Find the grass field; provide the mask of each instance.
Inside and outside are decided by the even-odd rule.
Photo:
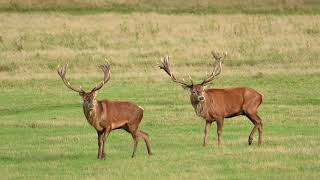
[[[201,15],[144,13],[121,14],[117,13],[92,14],[77,16],[54,12],[12,13],[1,12],[0,17],[0,170],[1,179],[209,179],[318,179],[320,175],[320,136],[319,132],[320,102],[320,23],[318,15],[282,15],[262,14],[258,15],[230,14]],[[222,74],[211,86],[216,87],[251,86],[265,95],[265,101],[260,110],[260,115],[265,125],[264,144],[258,147],[256,137],[252,146],[247,146],[247,139],[253,125],[244,117],[229,119],[225,122],[222,147],[216,145],[216,128],[213,124],[210,136],[210,142],[207,148],[202,147],[204,121],[196,116],[189,101],[189,93],[170,81],[164,73],[157,68],[161,56],[170,55],[177,75],[187,79],[189,74],[199,82],[204,75],[210,62],[210,53],[212,49],[228,52],[228,57],[225,61]],[[154,156],[148,158],[144,144],[140,142],[136,158],[131,160],[133,143],[130,135],[121,130],[113,132],[109,137],[106,148],[107,157],[105,161],[96,160],[97,151],[96,132],[86,121],[83,114],[80,96],[66,88],[56,73],[57,64],[69,63],[68,75],[73,83],[89,89],[102,79],[102,74],[97,67],[106,57],[111,63],[112,76],[110,82],[99,92],[98,99],[107,98],[113,100],[132,100],[145,108],[145,114],[141,128],[150,134]]]

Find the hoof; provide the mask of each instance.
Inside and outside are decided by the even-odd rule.
[[[105,160],[105,155],[103,154],[102,156],[97,158],[99,160]]]
[[[105,157],[100,157],[102,158],[98,158],[98,160],[105,160]]]
[[[253,138],[249,137],[248,142],[249,145],[251,145],[253,140]]]
[[[208,146],[205,144],[201,145],[205,148]]]

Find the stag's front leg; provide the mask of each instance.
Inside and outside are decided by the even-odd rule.
[[[105,159],[105,150],[104,150],[106,138],[107,138],[110,132],[110,129],[104,129],[103,131],[99,132],[98,133],[98,147],[99,145],[98,154],[98,159],[103,160]]]
[[[203,148],[204,147],[206,147],[208,143],[208,138],[210,129],[212,122],[206,121],[204,133],[205,133],[204,138]]]
[[[218,145],[221,145],[221,140],[223,128],[223,119],[218,119],[220,120],[216,120],[217,125],[217,129],[218,141]]]
[[[102,132],[98,131],[97,130],[98,140],[97,138],[98,146],[98,152],[97,159],[100,159],[101,155],[102,142],[101,138],[102,136]]]

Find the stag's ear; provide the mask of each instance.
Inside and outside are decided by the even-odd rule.
[[[188,86],[184,85],[181,85],[184,90],[190,90],[188,91],[192,90],[193,86],[192,85]]]
[[[83,92],[79,92],[79,95],[82,97],[84,97],[85,93]]]

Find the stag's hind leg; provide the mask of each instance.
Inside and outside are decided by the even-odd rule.
[[[258,93],[256,93],[256,96],[252,98],[251,99],[251,100],[245,103],[243,108],[245,109],[245,114],[254,125],[254,127],[251,132],[249,136],[248,142],[250,146],[252,144],[253,138],[254,135],[257,130],[259,131],[259,138],[258,143],[259,145],[262,144],[263,125],[262,122],[261,118],[257,115],[259,106],[260,106],[263,100],[263,95]]]
[[[217,119],[216,122],[217,124],[217,128],[218,142],[219,147],[221,145],[221,141],[223,130],[224,119],[222,117],[221,119]]]
[[[133,134],[135,135],[132,135],[134,141],[134,145],[133,149],[132,158],[136,157],[135,156],[136,150],[138,145],[139,137],[137,134]]]
[[[134,141],[133,149],[132,158],[135,157],[136,152],[139,140],[142,139],[144,139],[145,142],[148,150],[149,155],[152,155],[151,150],[149,142],[149,138],[148,134],[144,132],[139,130],[138,127],[139,124],[138,123],[134,123],[132,124],[128,124],[124,129],[131,134]]]
[[[253,140],[253,137],[257,129],[257,125],[256,125],[255,121],[251,121],[254,125],[254,126],[248,138],[248,144],[251,145]]]
[[[150,142],[149,136],[148,133],[144,132],[140,130],[138,130],[138,132],[139,136],[143,138],[145,142],[147,148],[148,154],[148,155],[152,155],[151,147]]]
[[[140,139],[144,139],[147,149],[148,153],[148,155],[152,155],[152,153],[149,139],[149,135],[146,133],[140,130],[137,130],[135,134],[133,135],[132,135],[134,142],[134,146],[132,156],[132,158],[135,157],[136,149],[137,151],[138,142]]]
[[[136,112],[139,113],[131,119],[127,125],[128,129],[127,131],[130,132],[133,138],[134,142],[134,146],[132,156],[132,158],[135,157],[136,150],[138,145],[138,141],[143,138],[146,144],[148,150],[148,154],[151,155],[151,150],[149,142],[149,138],[148,134],[144,132],[139,130],[139,125],[143,117],[143,110],[142,108],[138,108],[140,109]]]
[[[132,159],[135,155],[138,144],[139,137],[138,132],[138,130],[136,126],[128,125],[128,124],[124,126],[125,127],[121,127],[126,131],[131,134],[132,137],[134,142],[133,147]]]
[[[258,128],[259,136],[258,144],[261,145],[263,142],[263,124],[261,118],[257,115],[256,115],[259,120],[259,124]]]
[[[263,127],[262,121],[259,116],[255,113],[253,114],[248,114],[246,115],[249,119],[254,125],[254,126],[249,136],[248,140],[248,144],[251,145],[253,140],[253,137],[256,131],[258,130],[259,134],[259,138],[258,143],[260,146],[262,143]]]

